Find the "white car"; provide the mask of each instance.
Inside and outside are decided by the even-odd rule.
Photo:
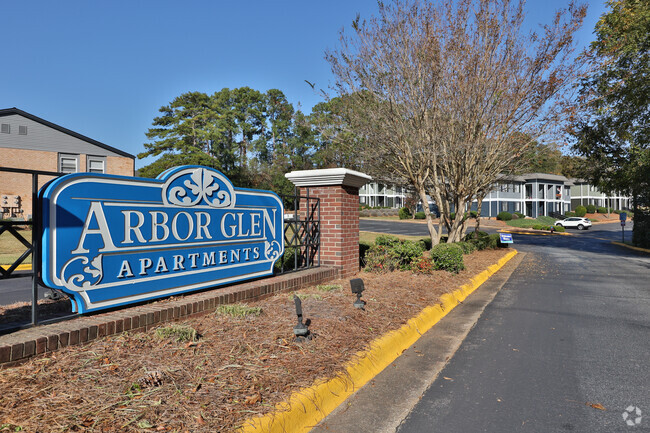
[[[589,219],[580,217],[571,217],[563,220],[558,221],[554,224],[557,226],[561,226],[567,228],[576,228],[579,230],[589,229],[592,225],[591,221]]]

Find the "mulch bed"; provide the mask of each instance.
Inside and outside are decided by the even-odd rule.
[[[250,417],[272,411],[275,404],[287,399],[292,392],[311,385],[316,379],[331,377],[370,342],[387,331],[397,329],[426,306],[436,303],[441,294],[453,291],[506,254],[508,250],[483,250],[465,257],[466,270],[454,275],[440,270],[427,276],[404,271],[385,274],[360,273],[367,287],[363,297],[368,303],[365,311],[354,309],[348,280],[338,281],[342,289],[326,291],[313,287],[300,291],[305,319],[311,319],[310,330],[316,335],[313,340],[301,343],[293,342],[293,329],[296,319],[292,295],[285,293],[248,305],[262,308],[262,315],[242,318],[213,314],[182,322],[197,330],[200,335],[199,341],[187,343],[158,337],[155,330],[134,334],[126,333],[97,340],[84,346],[69,347],[0,372],[0,431],[13,431],[17,427],[30,432],[86,431],[91,432],[153,431],[174,432],[232,432]]]

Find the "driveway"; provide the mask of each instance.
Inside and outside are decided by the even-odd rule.
[[[397,235],[420,236],[428,236],[429,234],[426,223],[378,220],[360,219],[359,223],[361,231],[365,231],[394,234]],[[482,230],[491,233],[495,233],[497,229],[490,227],[482,227]]]
[[[412,406],[396,416],[392,408],[408,399],[394,387],[382,393],[374,392],[398,369],[388,368],[346,403],[344,410],[337,410],[320,425],[329,431],[390,432],[413,433],[441,431],[460,432],[577,432],[650,431],[650,333],[650,291],[647,279],[650,274],[650,255],[610,244],[612,240],[621,240],[620,224],[597,225],[585,232],[570,231],[575,236],[535,236],[514,234],[515,247],[525,254],[520,264],[504,281],[502,287],[479,315],[466,325],[470,331],[438,373],[431,374]],[[436,353],[447,337],[443,335],[431,344],[423,337],[412,356],[428,356]],[[351,425],[350,421],[362,417],[356,407],[375,408],[372,423]],[[408,383],[411,377],[414,385],[421,379],[420,369],[400,377],[401,389],[414,389]],[[446,329],[448,322],[444,320],[433,329]],[[471,305],[474,298],[470,298],[464,302]]]

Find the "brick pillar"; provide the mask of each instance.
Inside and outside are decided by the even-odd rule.
[[[285,175],[289,180],[301,189],[301,195],[306,195],[306,189],[310,190],[308,196],[320,198],[320,221],[321,231],[320,238],[321,260],[322,265],[339,267],[341,279],[358,273],[359,266],[359,188],[371,180],[370,176],[362,173],[342,168],[294,171]]]

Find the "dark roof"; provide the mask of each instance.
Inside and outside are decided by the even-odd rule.
[[[535,179],[550,180],[555,181],[566,182],[565,183],[569,181],[565,176],[545,173],[528,173],[521,175],[523,177],[527,180]]]
[[[65,128],[43,119],[21,110],[14,107],[12,108],[4,109],[0,109],[0,117],[17,114],[44,125],[76,138],[105,149],[128,158],[135,159],[135,156],[95,140]]]

